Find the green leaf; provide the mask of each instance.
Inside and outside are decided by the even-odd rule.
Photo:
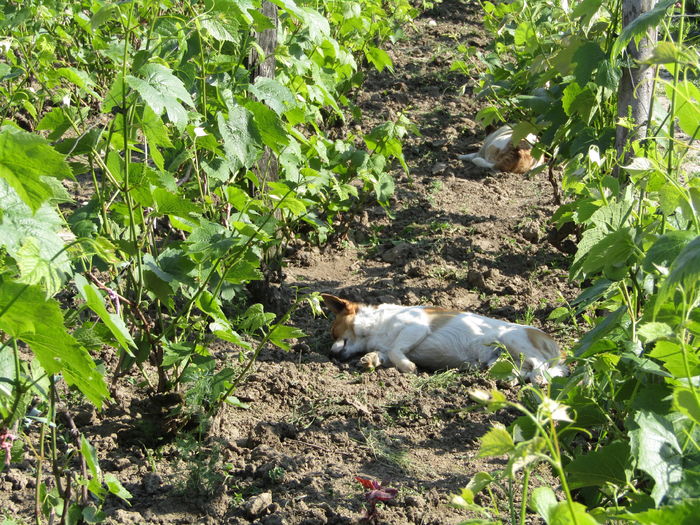
[[[251,407],[250,406],[249,404],[241,401],[235,396],[228,396],[224,401],[228,404],[229,404],[237,408],[247,410]]]
[[[688,499],[681,502],[669,505],[665,505],[661,508],[648,510],[643,512],[622,514],[613,517],[632,521],[641,525],[696,525],[700,514],[700,499]]]
[[[246,310],[240,323],[241,328],[247,331],[252,332],[256,331],[263,327],[268,325],[276,316],[272,313],[266,313],[264,310],[263,305],[259,304],[254,304]]]
[[[681,452],[672,423],[660,415],[653,412],[641,411],[633,415],[637,428],[629,431],[630,442],[632,455],[636,462],[637,468],[649,474],[655,482],[651,495],[657,505],[661,502],[671,486],[682,480]]]
[[[45,203],[35,210],[31,209],[4,180],[0,180],[0,199],[2,212],[0,216],[0,245],[19,263],[23,282],[34,284],[44,281],[50,294],[54,294],[65,278],[72,270],[69,257],[64,250],[65,244],[59,233],[64,224],[52,205]]]
[[[187,112],[180,101],[188,106],[193,107],[192,99],[184,84],[180,79],[173,75],[171,70],[161,64],[149,63],[142,67],[139,71],[143,78],[127,75],[126,80],[128,85],[138,92],[141,97],[150,107],[156,115],[161,115],[165,109],[170,121],[174,123],[178,129],[183,130],[188,120]]]
[[[195,345],[192,343],[170,343],[165,345],[164,344],[164,349],[162,362],[162,366],[167,368],[180,363],[187,359],[195,353]]]
[[[657,322],[648,322],[650,323],[645,323],[639,326],[637,334],[646,342],[651,342],[660,339],[674,336],[674,331],[668,324]]]
[[[586,512],[586,507],[580,503],[563,501],[557,504],[550,512],[550,519],[548,525],[600,525],[596,519]]]
[[[586,85],[590,80],[593,72],[605,59],[606,55],[597,43],[593,42],[584,42],[576,51],[573,56],[573,61],[575,65],[574,73],[576,81],[579,85]]]
[[[519,24],[516,28],[514,35],[514,41],[516,46],[525,45],[523,46],[529,47],[537,45],[537,40],[535,30],[530,22],[524,21]]]
[[[245,107],[253,114],[255,125],[257,128],[261,139],[263,143],[275,152],[279,154],[285,146],[289,144],[289,137],[278,115],[262,103],[251,100],[246,102]]]
[[[643,269],[647,272],[655,271],[657,266],[664,267],[668,267],[677,257],[685,247],[695,236],[691,231],[681,230],[667,233],[658,238],[648,250],[643,263]]]
[[[290,345],[284,340],[304,337],[306,334],[301,330],[294,327],[282,325],[276,325],[271,332],[269,338],[270,342],[276,346],[285,350],[290,350]]]
[[[67,118],[63,107],[56,107],[44,115],[37,125],[36,130],[50,130],[51,132],[48,136],[49,140],[54,141],[61,137],[71,126],[71,121]]]
[[[152,193],[158,216],[171,215],[175,215],[181,217],[186,217],[192,214],[201,214],[203,210],[192,201],[184,198],[182,196],[172,193],[161,187],[157,187]]]
[[[250,168],[257,159],[260,154],[262,146],[261,144],[262,140],[256,127],[254,121],[254,115],[247,109],[240,106],[235,106],[229,113],[228,119],[225,119],[222,113],[217,114],[218,128],[224,143],[224,150],[228,158],[237,162],[236,170],[242,168]]]
[[[378,202],[384,206],[388,206],[390,197],[395,193],[395,185],[393,177],[388,173],[382,172],[377,179],[376,183],[373,184],[373,188]]]
[[[495,423],[493,427],[480,439],[480,445],[478,457],[485,457],[498,456],[510,453],[515,450],[514,442],[510,434],[503,425],[499,423]]]
[[[616,310],[610,313],[591,330],[586,333],[580,340],[575,352],[575,357],[588,357],[595,354],[596,343],[602,340],[605,335],[619,328],[622,322],[628,316],[627,306],[623,305]]]
[[[150,146],[149,152],[156,166],[161,170],[165,169],[163,156],[159,149],[164,147],[169,148],[174,147],[168,135],[168,130],[161,117],[155,113],[149,105],[144,106],[140,120],[140,126]]]
[[[617,57],[633,38],[637,44],[646,34],[647,30],[655,28],[660,24],[664,17],[668,8],[674,4],[675,0],[660,0],[652,9],[636,18],[624,28],[614,43],[611,53],[611,57]]]
[[[673,399],[674,397],[674,406],[682,413],[691,419],[696,424],[700,424],[700,403],[693,393],[693,392],[687,389],[679,387],[674,390]]]
[[[387,68],[389,71],[393,71],[393,63],[390,57],[387,52],[379,48],[373,46],[369,46],[369,47],[365,49],[365,56],[370,63],[380,72]]]
[[[60,179],[72,178],[72,173],[63,155],[59,154],[47,141],[38,135],[19,130],[13,126],[7,125],[0,127],[0,178],[4,179],[14,190],[21,199],[34,211],[38,210],[53,194],[51,186],[41,180],[44,175]]]
[[[236,332],[231,329],[231,327],[225,324],[214,322],[209,325],[210,329],[215,336],[223,340],[234,344],[248,350],[252,350],[252,345],[242,339],[242,337]]]
[[[109,491],[114,495],[122,499],[122,500],[127,501],[132,497],[131,493],[123,487],[119,480],[111,473],[107,473],[104,477],[104,482],[107,486]]]
[[[82,509],[82,518],[86,523],[91,524],[97,524],[102,523],[106,520],[107,516],[104,512],[100,510],[93,506],[89,506]]]
[[[101,294],[97,288],[86,280],[82,275],[77,274],[74,278],[76,286],[80,294],[86,302],[88,307],[100,318],[110,331],[124,351],[129,355],[133,356],[132,349],[136,349],[136,345],[131,335],[122,318],[116,314],[108,312],[105,306],[103,298]]]
[[[549,525],[550,525],[550,515],[557,504],[557,500],[553,490],[547,486],[542,486],[536,488],[532,491],[530,505],[545,521]]]
[[[576,457],[565,468],[569,485],[573,489],[590,486],[605,486],[608,482],[621,488],[625,487],[629,477],[627,473],[631,467],[630,450],[629,444],[621,441],[615,441],[588,454]]]
[[[573,8],[571,15],[574,18],[580,18],[583,20],[580,21],[583,26],[587,26],[598,11],[603,3],[603,0],[583,0],[572,4]]]
[[[81,447],[81,453],[84,458],[93,478],[101,482],[102,475],[96,450],[88,441],[82,433],[80,437]]]
[[[683,288],[685,294],[686,300],[692,304],[694,296],[698,290],[700,282],[700,236],[698,236],[686,245],[681,252],[675,259],[671,265],[669,274],[660,287],[654,307],[654,314],[658,313],[661,306],[667,299],[671,298],[678,288]]]
[[[119,9],[117,4],[110,3],[101,7],[92,17],[90,20],[90,26],[93,31],[98,28],[105,23],[119,15]]]
[[[248,86],[249,91],[258,99],[263,102],[279,115],[282,115],[284,112],[297,106],[297,103],[293,93],[290,89],[275,79],[264,77],[257,77],[254,83]]]
[[[700,123],[700,89],[689,81],[683,81],[675,85],[670,83],[666,84],[666,92],[669,97],[675,97],[677,102],[676,113],[678,120],[678,124],[685,133],[692,137],[697,137],[699,133]]]
[[[616,269],[621,267],[625,270],[627,261],[634,252],[635,246],[633,235],[633,230],[630,228],[624,228],[609,234],[592,246],[585,259],[581,269],[585,275],[590,276],[598,273],[602,271],[608,279],[615,280],[614,277],[618,277],[615,272]]]
[[[72,67],[57,68],[55,72],[58,76],[77,86],[94,97],[97,98],[101,98],[93,88],[96,84],[88,73]]]
[[[0,329],[9,335],[26,343],[31,349],[44,369],[49,374],[61,373],[68,384],[78,387],[88,399],[99,408],[109,394],[104,378],[97,370],[94,362],[88,353],[65,329],[62,312],[57,302],[46,298],[44,292],[37,286],[23,285],[10,281],[0,280]]]
[[[218,299],[208,291],[204,290],[199,296],[196,301],[197,307],[216,321],[220,323],[228,323],[226,316],[220,306]]]

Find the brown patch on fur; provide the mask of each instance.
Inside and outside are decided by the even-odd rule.
[[[530,148],[517,147],[500,153],[498,160],[495,161],[494,167],[500,171],[522,174],[527,172],[536,164],[536,160],[532,157]]]
[[[349,330],[353,333],[353,322],[360,305],[354,302],[329,294],[321,294],[324,303],[336,316],[333,322],[331,330],[334,339],[338,339]]]
[[[526,331],[528,339],[533,346],[542,352],[544,356],[548,356],[552,358],[558,355],[551,350],[558,347],[557,343],[549,336],[540,330],[533,328],[527,328]]]
[[[424,310],[428,316],[429,320],[429,326],[432,331],[436,331],[462,312],[457,310],[449,310],[431,307],[426,307]]]
[[[351,314],[342,314],[337,316],[333,322],[331,330],[332,336],[336,340],[341,338],[348,330],[354,335],[353,323],[354,323],[355,314],[354,312]]]

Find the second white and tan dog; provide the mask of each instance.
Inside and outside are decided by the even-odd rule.
[[[505,125],[487,136],[483,145],[478,152],[457,156],[462,160],[469,160],[474,164],[480,167],[506,172],[522,174],[542,164],[542,157],[536,158],[532,156],[532,147],[538,138],[532,134],[521,140],[517,146],[513,144],[513,131],[510,126]]]
[[[365,354],[361,361],[369,368],[392,364],[402,372],[416,372],[416,366],[431,370],[462,368],[465,364],[491,366],[505,348],[520,367],[520,374],[526,381],[545,382],[550,378],[569,374],[563,363],[557,343],[543,332],[533,327],[494,319],[472,313],[427,307],[409,307],[392,304],[373,306],[358,303],[327,294],[322,294],[325,305],[336,315],[331,329],[334,342],[330,351],[344,360],[358,354]]]

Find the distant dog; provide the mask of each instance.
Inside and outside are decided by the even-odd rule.
[[[520,367],[520,375],[527,381],[545,382],[551,377],[568,375],[568,371],[562,363],[559,347],[553,339],[536,328],[494,319],[471,313],[427,307],[407,307],[391,304],[368,306],[327,294],[321,294],[325,304],[336,316],[331,328],[334,341],[331,352],[343,359],[359,354],[366,354],[360,361],[369,368],[392,364],[402,372],[416,372],[416,365],[432,370],[462,367],[466,364],[491,366],[505,348]]]
[[[477,166],[502,171],[522,174],[542,164],[542,157],[534,158],[531,151],[533,144],[537,141],[537,137],[531,133],[516,146],[513,143],[513,131],[510,126],[505,125],[487,136],[479,152],[461,155],[457,158],[464,160],[469,160]]]

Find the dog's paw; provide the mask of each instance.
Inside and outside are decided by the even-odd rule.
[[[415,364],[409,360],[405,359],[398,363],[396,367],[398,368],[400,372],[405,373],[416,373],[417,368]]]
[[[370,369],[378,368],[382,365],[382,361],[378,352],[372,352],[364,355],[360,360],[360,364],[364,367]]]

